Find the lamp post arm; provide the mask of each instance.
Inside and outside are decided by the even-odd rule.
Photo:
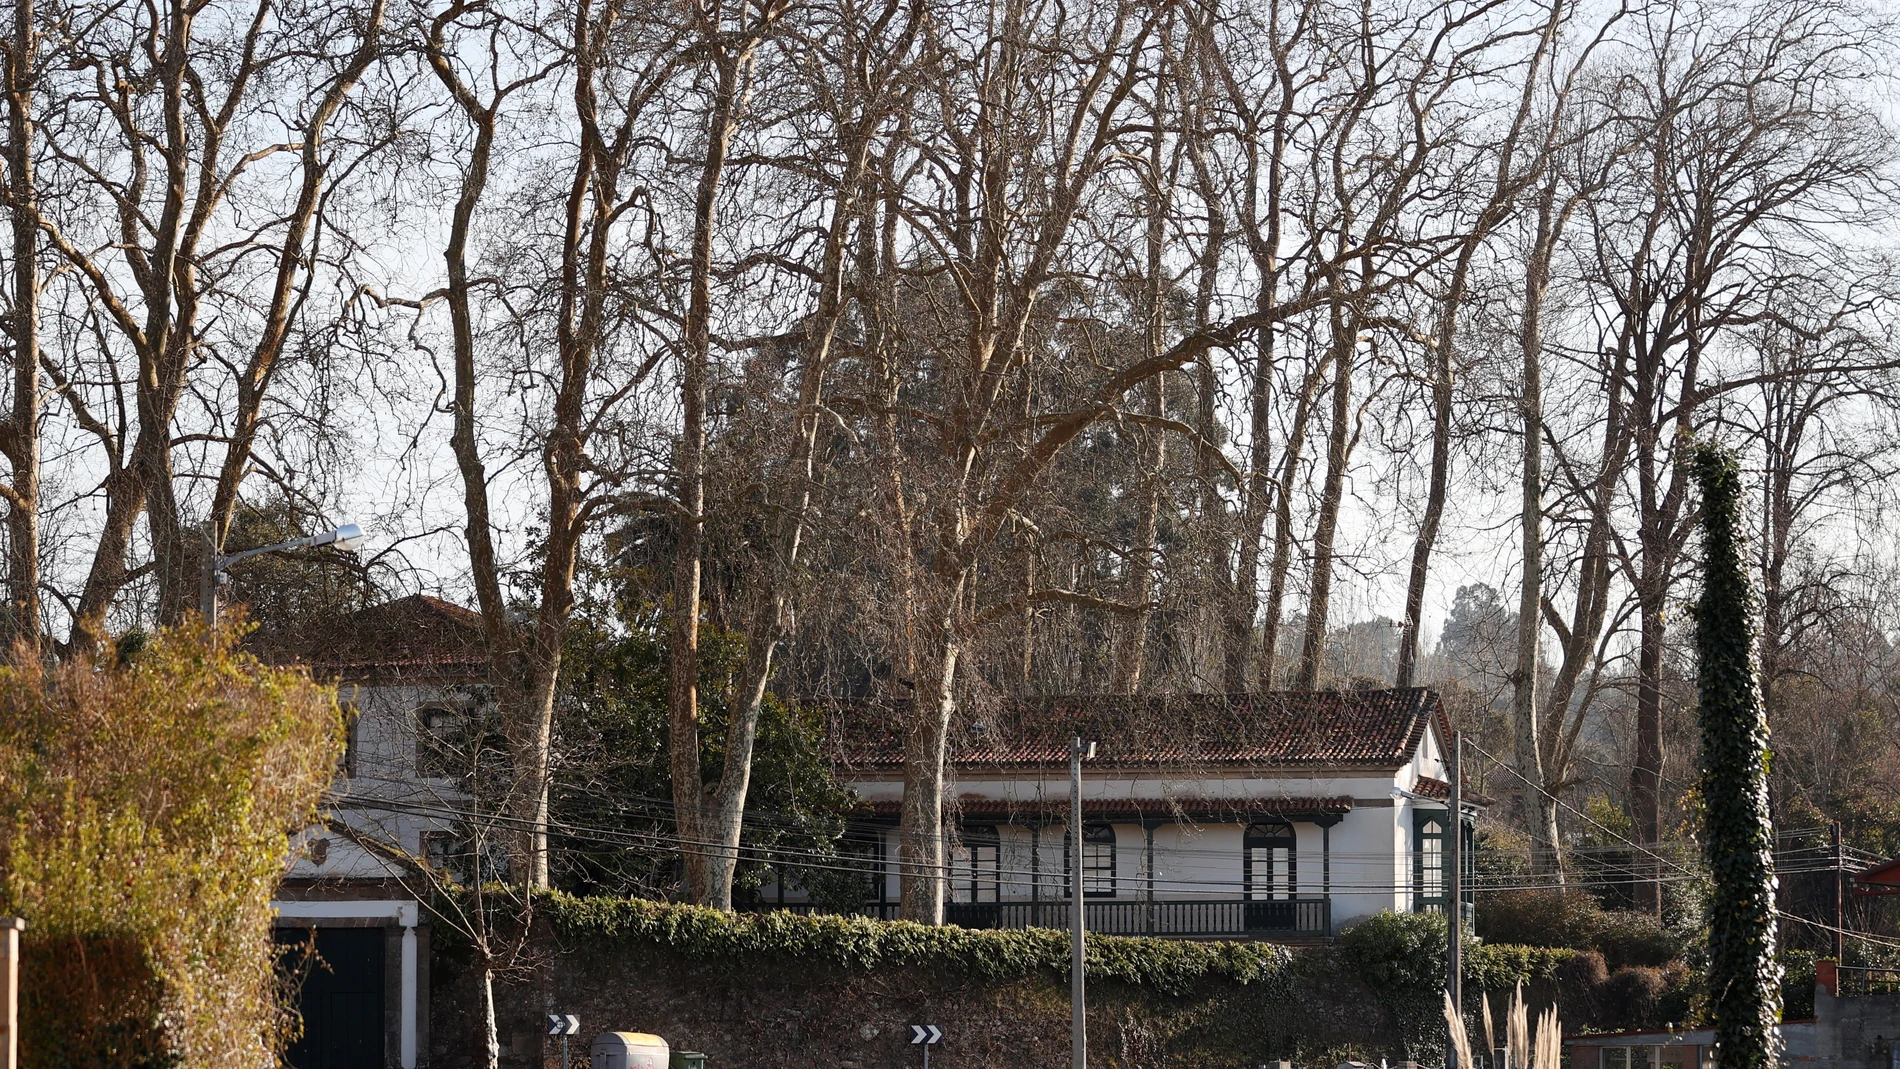
[[[310,547],[314,544],[313,539],[308,537],[272,545],[250,549],[219,557],[215,566],[215,571],[222,572],[232,564],[247,558],[270,553],[286,551]]]
[[[217,592],[221,576],[230,565],[245,559],[266,554],[333,545],[342,550],[351,551],[361,544],[364,536],[361,528],[354,524],[346,524],[338,528],[311,536],[223,555],[218,554],[207,527],[203,573],[201,577],[201,612],[206,622],[214,626],[217,622]]]

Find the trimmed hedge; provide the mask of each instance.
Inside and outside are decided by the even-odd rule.
[[[1070,947],[1067,933],[1048,929],[978,930],[836,915],[803,916],[781,911],[739,915],[710,908],[637,899],[575,896],[556,892],[537,897],[540,910],[558,939],[571,945],[604,941],[653,943],[694,959],[732,959],[760,956],[816,960],[851,969],[914,967],[949,970],[990,981],[1015,981],[1039,974],[1069,975]],[[1199,941],[1089,935],[1087,973],[1091,980],[1115,981],[1172,995],[1187,995],[1202,981],[1222,981],[1242,985],[1289,984],[1294,951],[1277,944],[1239,941]],[[1547,978],[1574,952],[1532,947],[1474,945],[1467,956],[1468,981],[1485,988],[1503,988]]]
[[[849,968],[914,967],[949,969],[991,981],[1017,980],[1048,971],[1067,976],[1070,962],[1069,935],[1052,929],[980,930],[835,915],[803,916],[781,911],[739,915],[711,908],[635,899],[573,896],[554,892],[539,901],[556,935],[566,941],[608,940],[650,942],[694,958],[735,958],[753,955],[814,959]],[[1247,986],[1281,977],[1292,958],[1287,948],[1265,943],[1189,941],[1089,935],[1087,973],[1091,979],[1118,981],[1180,996],[1203,980],[1222,980]]]

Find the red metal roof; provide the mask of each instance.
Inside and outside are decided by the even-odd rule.
[[[1444,732],[1448,724],[1438,695],[1425,687],[1361,692],[1277,692],[1259,695],[1192,695],[1167,697],[1075,696],[1007,702],[992,709],[972,709],[952,728],[951,757],[958,768],[1066,767],[1070,737],[1078,735],[1099,744],[1092,766],[1150,766],[1355,767],[1396,769],[1411,759],[1434,717]],[[859,703],[834,710],[831,735],[832,755],[845,770],[902,767],[905,729],[910,710],[906,703]]]
[[[1880,863],[1863,870],[1853,877],[1854,893],[1858,895],[1887,895],[1900,894],[1900,858]]]

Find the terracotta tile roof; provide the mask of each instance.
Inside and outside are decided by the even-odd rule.
[[[1413,791],[1428,798],[1450,800],[1450,785],[1445,781],[1429,777],[1419,776],[1414,785]],[[1494,805],[1496,800],[1472,790],[1467,786],[1461,793],[1461,800],[1465,805],[1483,807]]]
[[[367,607],[343,617],[285,635],[257,636],[251,644],[261,658],[277,663],[303,663],[320,675],[350,680],[379,676],[461,676],[484,675],[489,661],[480,613],[428,595],[414,595]]]
[[[1238,815],[1308,817],[1345,814],[1354,807],[1351,797],[1273,797],[1239,799],[1171,798],[1083,799],[1084,817],[1106,818],[1113,817],[1168,819],[1177,815],[1189,818],[1230,818]],[[955,801],[951,806],[964,822],[1045,816],[1059,820],[1069,812],[1069,801],[1062,796],[1040,802],[968,798]],[[901,802],[882,801],[864,807],[877,817],[896,818],[900,813]]]
[[[1398,768],[1411,759],[1433,718],[1444,733],[1449,725],[1436,692],[1423,688],[1354,692],[1277,692],[1259,695],[1192,695],[1168,697],[1076,696],[1010,702],[993,709],[967,711],[952,728],[951,759],[958,768],[1067,767],[1069,739],[1076,734],[1099,743],[1092,767],[1234,765],[1268,768],[1327,767]],[[902,767],[904,725],[909,719],[908,703],[866,703],[841,706],[833,710],[830,744],[834,760],[846,771]]]

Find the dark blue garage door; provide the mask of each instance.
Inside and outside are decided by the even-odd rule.
[[[303,976],[297,1003],[303,1019],[302,1037],[288,1050],[288,1064],[295,1069],[384,1069],[384,931],[379,928],[318,928],[314,930],[316,956],[299,970]],[[284,961],[289,968],[299,965],[313,929],[278,929],[277,938],[285,947]]]

